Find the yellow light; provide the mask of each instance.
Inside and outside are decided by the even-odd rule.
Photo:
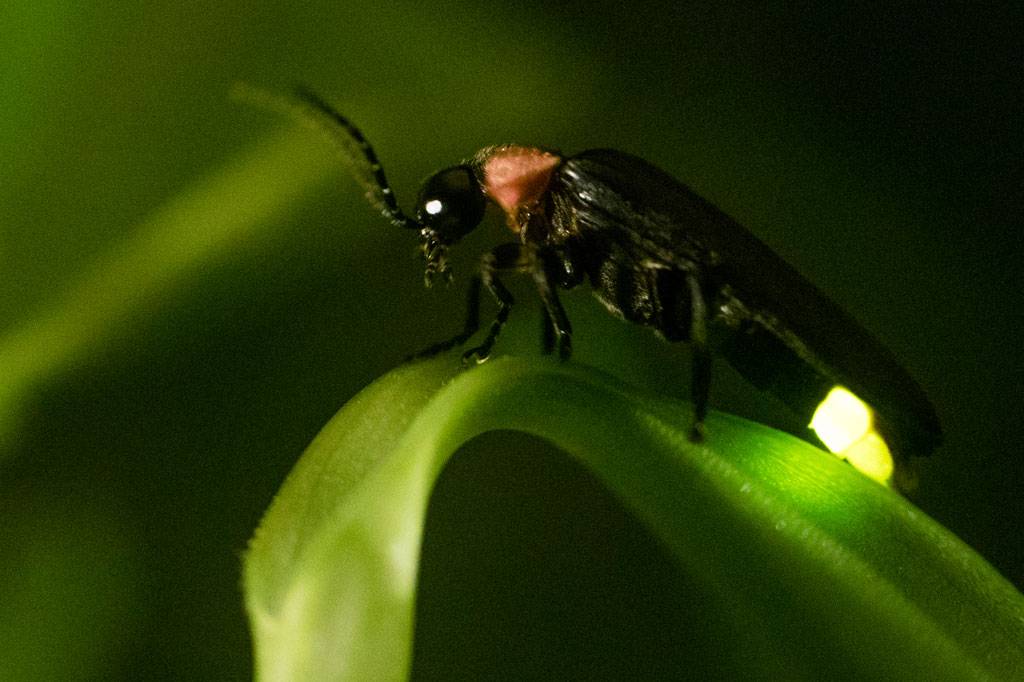
[[[841,452],[864,436],[871,427],[871,412],[869,407],[849,390],[841,386],[835,386],[817,408],[809,425],[829,450],[835,453]]]
[[[872,429],[862,438],[841,453],[855,468],[871,478],[883,484],[889,484],[893,471],[893,460],[887,445],[879,434]]]
[[[862,473],[883,484],[889,485],[894,465],[890,450],[885,442],[873,427],[874,414],[870,407],[847,389],[837,385],[829,393],[814,413],[810,426],[829,450],[841,459],[845,459]]]

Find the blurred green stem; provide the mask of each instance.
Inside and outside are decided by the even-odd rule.
[[[159,210],[71,284],[63,295],[30,318],[12,326],[0,339],[0,442],[16,428],[17,416],[28,391],[101,350],[133,316],[157,304],[160,296],[188,281],[196,271],[226,258],[241,244],[269,236],[289,210],[305,201],[330,177],[335,165],[330,155],[317,148],[300,130],[279,135],[243,154],[181,193]]]

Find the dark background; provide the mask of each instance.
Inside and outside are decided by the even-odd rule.
[[[348,398],[414,351],[460,327],[461,288],[423,290],[413,239],[376,219],[340,168],[328,187],[194,268],[181,265],[155,294],[139,295],[148,270],[103,274],[144,220],[286,123],[229,101],[228,90],[238,79],[280,91],[307,82],[358,122],[377,147],[401,202],[409,207],[420,178],[489,144],[513,141],[577,150],[603,145],[630,151],[668,170],[751,228],[888,345],[932,397],[948,438],[924,469],[915,503],[975,548],[1018,587],[1024,585],[1022,414],[1020,233],[1024,185],[1024,60],[1019,56],[1024,14],[1020,9],[804,5],[750,9],[745,6],[599,2],[553,9],[549,3],[321,3],[287,6],[89,3],[89,7],[53,2],[3,8],[0,54],[0,378],[0,671],[5,679],[98,678],[242,679],[249,676],[249,645],[238,585],[240,553],[277,487],[312,435]],[[428,538],[427,588],[445,588],[438,565],[460,536],[440,521],[494,517],[488,499],[523,514],[524,536],[572,544],[595,528],[626,537],[616,555],[648,557],[617,575],[659,564],[658,550],[576,471],[567,472],[536,442],[479,443],[447,477]],[[660,392],[686,396],[686,352],[609,318],[582,290],[566,297],[577,332],[575,361],[590,363]],[[16,339],[55,310],[90,311],[77,283],[91,271],[123,305],[86,353],[72,354],[75,328],[58,333],[48,371],[36,371]],[[785,419],[721,366],[713,400],[719,408],[772,422]],[[536,353],[536,314],[524,304],[499,351]],[[463,275],[502,229],[497,220],[459,251],[456,276]],[[494,468],[515,455],[522,479],[500,496]],[[606,611],[583,614],[593,622],[615,621],[614,599]],[[193,249],[186,243],[165,258],[187,264]],[[501,536],[501,523],[475,531],[480,536]],[[536,593],[550,567],[521,591]],[[674,628],[655,613],[653,633]],[[421,627],[445,619],[425,609]],[[420,645],[417,661],[440,665]],[[558,502],[591,499],[568,510]],[[264,191],[278,191],[271,173]]]

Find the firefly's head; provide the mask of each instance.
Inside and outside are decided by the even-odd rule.
[[[446,257],[448,248],[478,226],[483,218],[487,202],[492,200],[505,212],[510,228],[521,237],[524,225],[547,191],[554,170],[562,158],[556,153],[538,148],[504,145],[483,149],[469,162],[444,169],[430,176],[421,187],[414,217],[407,216],[399,207],[375,152],[360,130],[350,121],[313,92],[303,88],[296,89],[295,98],[282,97],[250,87],[240,87],[236,96],[262,106],[281,111],[312,127],[322,130],[332,138],[356,181],[361,185],[369,202],[394,226],[418,231],[421,239],[421,249],[425,262],[425,281],[428,287],[437,276],[450,280]]]
[[[480,225],[486,206],[486,197],[471,166],[459,165],[442,170],[429,177],[422,185],[416,207],[416,222],[421,236],[421,246],[426,265],[425,281],[429,287],[436,275],[449,280],[450,276],[446,261],[447,248]]]
[[[482,149],[470,162],[445,169],[429,177],[422,187],[417,204],[416,218],[422,238],[427,284],[437,273],[446,276],[445,249],[473,230],[481,221],[488,201],[493,201],[505,214],[509,228],[521,238],[530,215],[537,213],[549,188],[553,172],[562,159],[557,153],[538,148],[515,145],[501,145]]]

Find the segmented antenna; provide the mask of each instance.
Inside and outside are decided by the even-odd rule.
[[[357,127],[312,91],[302,86],[295,88],[294,97],[275,93],[240,82],[232,88],[232,95],[235,99],[286,115],[309,128],[328,135],[342,154],[342,158],[357,182],[363,188],[367,200],[394,226],[419,230],[420,224],[405,215],[399,207],[374,150]]]

